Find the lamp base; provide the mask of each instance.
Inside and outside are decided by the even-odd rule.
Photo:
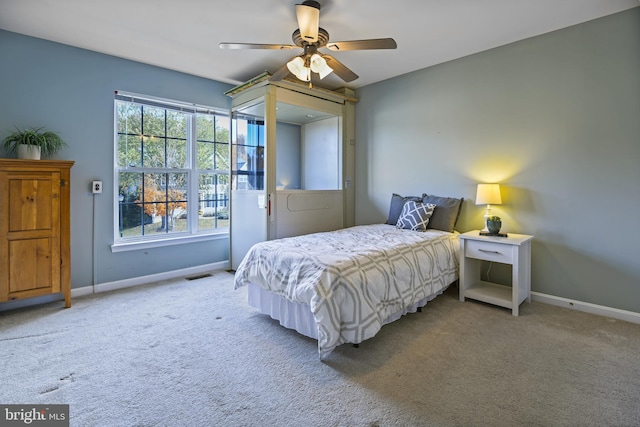
[[[483,218],[484,220],[484,228],[480,232],[489,233],[488,226],[488,219],[492,214],[490,205],[487,205]]]
[[[508,237],[508,234],[506,233],[499,233],[501,232],[496,233],[492,233],[488,231],[484,231],[484,230],[479,232],[479,235],[484,236],[504,237]]]

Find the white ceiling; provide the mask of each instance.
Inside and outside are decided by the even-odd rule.
[[[297,27],[294,5],[301,0],[0,0],[0,28],[7,30],[233,84],[239,84],[266,71],[273,73],[302,50],[224,50],[217,47],[220,42],[291,44],[291,35]],[[321,85],[328,88],[347,87],[355,88],[509,43],[639,6],[638,0],[321,0],[320,25],[330,33],[330,41],[393,37],[399,46],[396,50],[382,50],[331,52],[326,50],[361,77],[348,85],[333,75],[326,78]]]

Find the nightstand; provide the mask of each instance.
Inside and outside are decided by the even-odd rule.
[[[531,281],[531,242],[533,236],[512,233],[508,233],[508,237],[482,236],[475,230],[460,235],[460,275],[459,298],[461,302],[468,298],[512,309],[513,316],[518,316],[519,305],[525,300],[530,303]],[[512,265],[512,287],[480,280],[480,269],[482,261],[494,262]]]

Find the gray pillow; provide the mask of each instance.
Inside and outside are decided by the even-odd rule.
[[[393,193],[390,204],[388,219],[387,218],[386,224],[392,225],[396,225],[399,217],[402,211],[404,204],[408,201],[422,201],[422,197],[418,196],[410,196],[404,197],[398,194]]]
[[[437,205],[428,224],[428,228],[440,230],[449,232],[453,232],[455,226],[460,214],[463,198],[459,198],[443,197],[424,194],[422,201],[424,203],[429,203]]]
[[[427,226],[436,206],[435,204],[428,204],[420,202],[411,201],[407,201],[404,205],[400,216],[396,225],[397,228],[413,230],[414,231],[426,231]]]

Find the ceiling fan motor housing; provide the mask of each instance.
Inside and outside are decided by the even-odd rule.
[[[304,40],[301,34],[300,29],[295,30],[292,35],[292,40],[295,45],[299,46],[304,48],[305,44],[312,44],[317,46],[318,48],[326,46],[329,40],[329,33],[324,29],[320,27],[318,30],[318,39],[316,42],[310,43],[308,41]]]
[[[312,0],[305,0],[307,1],[303,1],[302,5],[307,6],[313,7],[319,10],[321,9],[319,2]]]

